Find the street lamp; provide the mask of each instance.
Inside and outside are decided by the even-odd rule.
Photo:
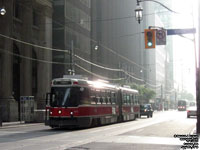
[[[0,7],[0,13],[3,17],[6,13],[6,10],[3,6],[1,9]]]
[[[140,23],[143,17],[143,9],[140,5],[140,2],[150,1],[158,4],[170,11],[171,12],[176,13],[178,13],[174,11],[169,8],[163,4],[155,0],[137,0],[137,5],[135,11],[135,15],[136,19],[138,22],[139,23]]]
[[[143,8],[138,4],[135,10],[135,15],[136,19],[140,25],[141,20],[142,22],[143,16]]]
[[[97,51],[99,47],[98,46],[97,44],[94,49]]]

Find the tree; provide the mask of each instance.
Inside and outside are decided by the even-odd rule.
[[[149,88],[147,88],[144,86],[143,85],[131,84],[131,86],[130,84],[131,88],[136,89],[139,91],[139,101],[142,103],[149,103],[149,100],[155,98],[156,92]]]
[[[181,99],[183,99],[192,100],[190,101],[194,100],[194,98],[193,94],[189,93],[186,91],[182,91],[181,94]]]

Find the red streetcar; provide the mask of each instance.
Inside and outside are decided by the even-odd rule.
[[[83,79],[65,78],[59,78],[52,81],[51,92],[47,94],[46,103],[46,109],[45,124],[53,128],[60,127],[88,127],[114,123],[132,120],[140,116],[139,104],[137,99],[138,95],[138,91],[128,88],[115,86],[104,82],[96,81],[91,81]]]

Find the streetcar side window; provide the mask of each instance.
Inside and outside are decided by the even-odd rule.
[[[136,104],[136,95],[134,93],[133,98],[133,103]]]
[[[132,97],[132,102],[134,106],[135,104],[135,99],[134,101],[135,97],[135,94],[133,94]]]
[[[101,91],[101,96],[100,100],[101,104],[105,104],[105,91]]]
[[[91,104],[96,104],[97,103],[96,100],[97,102],[96,96],[96,92],[93,88],[92,90],[91,88],[90,93]]]
[[[111,92],[109,90],[108,97],[108,104],[111,104],[112,103],[111,98]]]
[[[90,89],[86,88],[81,87],[80,90],[80,104],[91,104],[91,102],[89,94],[89,90]]]
[[[134,95],[135,100],[134,98],[135,101],[134,101],[136,105],[139,104],[138,97],[138,95]]]
[[[106,97],[105,98],[106,104],[110,104],[110,92],[108,90],[106,93]]]
[[[127,104],[127,100],[126,93],[123,93],[123,104]]]
[[[111,95],[111,104],[115,104],[116,100],[116,93],[112,92]]]
[[[130,94],[130,104],[133,105],[133,94]]]
[[[108,102],[108,94],[106,90],[105,92],[105,104],[109,103]]]
[[[101,94],[99,90],[97,90],[96,93],[96,104],[101,104],[100,100],[101,96]]]
[[[130,95],[128,93],[126,97],[127,99],[127,104],[130,105],[131,103],[130,99]]]

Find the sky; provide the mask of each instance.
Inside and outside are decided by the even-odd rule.
[[[191,93],[195,96],[196,92],[195,79],[196,72],[195,74],[195,45],[198,41],[196,38],[196,43],[192,40],[190,39],[194,39],[194,35],[192,34],[184,34],[185,38],[181,37],[177,35],[173,36],[173,40],[174,60],[174,69],[175,87],[181,91],[182,89],[186,90],[190,93]],[[173,0],[173,8],[176,12],[180,12],[180,14],[173,14],[173,28],[176,29],[182,29],[193,28],[197,26],[197,17],[196,19],[197,13],[197,6],[198,0]]]

